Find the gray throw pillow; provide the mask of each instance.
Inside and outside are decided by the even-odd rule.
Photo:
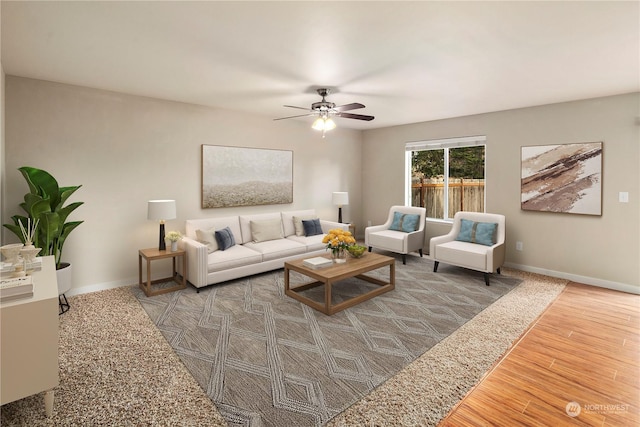
[[[302,222],[304,230],[304,235],[307,236],[311,236],[323,234],[319,219],[312,219],[310,220],[302,220]]]
[[[235,245],[235,239],[233,233],[228,226],[220,230],[215,231],[215,235],[216,239],[219,249],[223,251]]]

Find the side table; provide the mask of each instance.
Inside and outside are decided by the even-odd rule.
[[[186,270],[187,266],[185,250],[172,251],[164,250],[160,250],[156,248],[139,249],[139,286],[147,296],[154,296],[186,288]],[[151,280],[151,261],[162,259],[172,258],[172,277],[169,277],[161,279]],[[177,284],[174,286],[152,290],[152,285],[166,282],[172,280]],[[176,257],[182,257],[182,276],[180,281],[176,269]],[[143,257],[146,261],[146,282],[142,281],[142,261]]]

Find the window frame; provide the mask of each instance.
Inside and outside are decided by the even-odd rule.
[[[442,139],[414,141],[405,143],[405,205],[412,206],[412,152],[416,151],[435,150],[444,149],[444,162],[446,166],[444,172],[444,185],[445,191],[443,192],[444,218],[427,217],[428,220],[435,221],[452,222],[453,218],[448,216],[449,214],[449,149],[467,147],[484,146],[484,178],[485,182],[484,201],[484,211],[486,212],[487,153],[486,136],[482,135],[477,136],[455,137]]]

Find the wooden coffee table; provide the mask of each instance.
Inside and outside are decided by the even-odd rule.
[[[304,258],[284,263],[285,294],[325,314],[330,315],[392,290],[395,288],[395,259],[375,253],[370,252],[359,258],[348,258],[347,262],[317,269],[309,268],[303,265]],[[332,284],[353,277],[378,285],[378,288],[335,305],[331,303]],[[315,287],[324,285],[325,295],[324,304],[311,300],[299,292]],[[291,288],[290,283],[290,271],[294,271],[316,280],[315,281]],[[389,265],[389,282],[387,282],[362,274]]]

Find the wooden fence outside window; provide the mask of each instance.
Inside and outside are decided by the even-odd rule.
[[[449,215],[451,218],[459,211],[484,212],[485,190],[485,179],[473,179],[449,178],[449,189],[448,193],[449,201]],[[432,218],[444,218],[444,178],[421,178],[419,179],[414,179],[412,185],[412,206],[426,207],[426,216]]]

